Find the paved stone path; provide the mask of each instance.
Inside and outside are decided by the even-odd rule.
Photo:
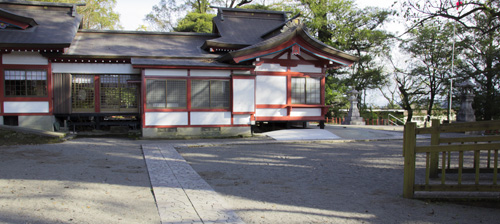
[[[167,144],[144,144],[142,147],[149,173],[154,195],[162,224],[165,223],[244,223],[234,211],[230,210],[223,199],[201,178],[175,149],[173,145]]]

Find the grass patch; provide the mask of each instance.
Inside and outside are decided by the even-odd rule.
[[[11,145],[25,145],[46,144],[50,144],[59,143],[63,141],[61,138],[57,137],[48,137],[31,134],[24,133],[7,130],[0,129],[0,146]]]

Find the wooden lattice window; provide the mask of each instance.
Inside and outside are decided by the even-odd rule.
[[[230,105],[230,85],[228,80],[193,80],[191,84],[191,107],[201,109],[207,108],[214,109],[229,109]]]
[[[94,99],[95,95],[94,75],[72,75],[72,108],[74,112],[95,112],[95,103]]]
[[[186,80],[150,80],[152,79],[146,81],[146,104],[147,108],[160,108],[177,109],[181,109],[186,108],[187,104],[187,90]]]
[[[321,92],[321,78],[292,78],[292,87],[291,91],[292,101],[293,104],[320,104]]]
[[[138,110],[138,103],[139,89],[137,84],[127,82],[130,80],[137,79],[139,78],[137,76],[129,75],[100,75],[100,105],[101,111],[112,112],[134,112]]]
[[[47,96],[47,71],[43,70],[4,70],[5,96],[28,97],[43,97]]]

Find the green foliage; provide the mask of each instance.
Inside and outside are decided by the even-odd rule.
[[[189,13],[182,19],[178,22],[177,27],[174,28],[174,31],[179,32],[188,32],[207,33],[211,33],[212,31],[212,19],[215,15],[211,14],[192,12],[190,13]]]
[[[349,109],[349,101],[345,95],[349,88],[343,83],[342,83],[338,77],[331,76],[327,76],[325,82],[325,101],[326,105],[332,105],[329,111],[331,117],[343,117],[343,113],[340,112],[340,109]]]
[[[83,16],[82,20],[81,25],[83,29],[113,30],[123,28],[119,25],[120,21],[119,14],[113,11],[116,4],[116,0],[84,0],[85,6],[81,6],[77,8],[77,12]],[[81,3],[83,0],[35,0],[33,1],[46,2],[69,3]]]
[[[301,5],[307,9],[303,11],[305,23],[310,29],[312,33],[316,35],[319,40],[335,48],[358,57],[359,61],[354,64],[352,68],[345,68],[329,71],[329,75],[338,76],[346,86],[354,86],[358,91],[371,89],[375,89],[386,84],[388,81],[382,65],[377,58],[389,52],[389,41],[392,36],[387,32],[382,29],[382,25],[387,22],[392,11],[373,8],[357,9],[353,1],[345,0],[321,0],[317,1],[309,0],[301,0]],[[359,103],[363,102],[360,95]]]

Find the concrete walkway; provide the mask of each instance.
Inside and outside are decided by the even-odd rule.
[[[142,147],[150,178],[153,191],[160,217],[162,223],[244,223],[234,211],[230,210],[223,200],[191,167],[178,153],[172,145],[166,144],[161,145],[145,144]]]
[[[341,141],[350,140],[386,140],[403,139],[403,131],[404,127],[400,126],[365,126],[343,125],[325,125],[325,129],[319,129],[319,127],[311,126],[310,129],[290,129],[280,130],[263,133],[265,135],[279,141],[309,140],[337,140]]]

